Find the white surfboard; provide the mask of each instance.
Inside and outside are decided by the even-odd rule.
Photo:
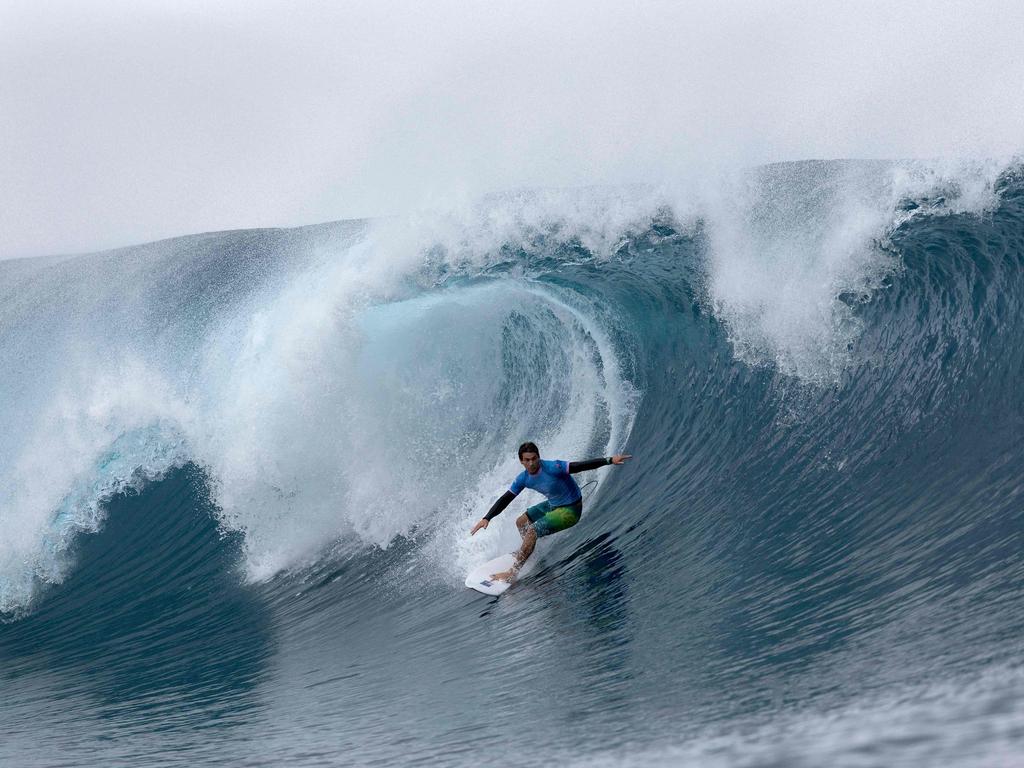
[[[502,555],[475,567],[468,574],[465,582],[466,586],[484,594],[495,596],[500,595],[510,587],[512,582],[490,578],[493,574],[509,570],[515,565],[515,555],[510,553]]]

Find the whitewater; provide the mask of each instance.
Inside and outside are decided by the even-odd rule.
[[[101,253],[0,261],[0,763],[23,765],[601,765],[1016,766],[1024,749],[1024,556],[1024,340],[1024,175],[1019,161],[831,161],[775,163],[677,185],[538,188],[486,195],[414,215],[190,235]],[[545,458],[581,459],[625,451],[632,463],[583,475],[598,484],[577,527],[541,542],[532,572],[499,600],[463,588],[470,566],[518,546],[514,519],[531,500],[523,495],[482,534],[467,533],[519,470],[515,448],[533,439]]]

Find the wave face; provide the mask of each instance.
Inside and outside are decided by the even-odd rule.
[[[359,222],[194,236],[96,255],[0,263],[0,616],[0,762],[22,765],[492,763],[514,753],[523,764],[693,765],[1009,765],[1024,747],[1020,638],[1024,630],[1024,387],[1024,179],[1017,168],[850,162],[778,164],[691,194],[636,189],[521,193],[413,221]],[[515,445],[532,438],[549,458],[632,452],[632,463],[588,473],[599,482],[578,527],[541,542],[530,572],[499,601],[465,591],[461,579],[471,565],[515,546],[521,500],[472,540],[466,532],[517,471]]]

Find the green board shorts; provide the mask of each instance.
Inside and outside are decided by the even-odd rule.
[[[570,528],[578,522],[581,516],[582,508],[582,498],[571,504],[552,508],[547,500],[526,509],[526,515],[533,525],[538,537],[544,536]]]

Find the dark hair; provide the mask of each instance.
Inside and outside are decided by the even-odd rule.
[[[537,446],[534,442],[528,441],[520,445],[518,452],[519,459],[521,460],[524,453],[529,452],[536,453],[539,458],[540,453]]]

